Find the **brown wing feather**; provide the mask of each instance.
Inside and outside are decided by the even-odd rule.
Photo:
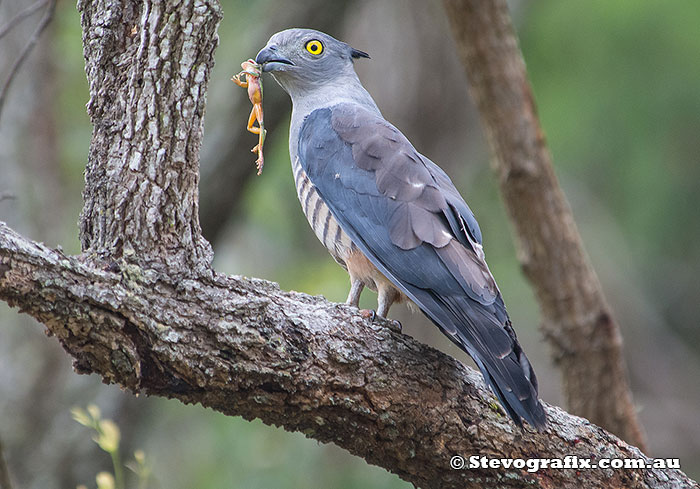
[[[435,246],[439,255],[462,286],[475,291],[487,303],[492,303],[498,294],[497,286],[483,258],[480,246],[465,230],[465,239],[457,239],[444,214],[452,212],[444,195],[461,200],[460,195],[444,173],[434,173],[429,170],[422,157],[405,137],[393,126],[382,120],[365,121],[360,119],[363,114],[359,112],[341,120],[336,118],[333,122],[333,127],[341,138],[352,146],[354,162],[358,167],[375,172],[377,190],[395,202],[390,207],[388,225],[390,238],[393,244],[407,251],[425,243]],[[460,243],[465,241],[470,245],[471,250]]]

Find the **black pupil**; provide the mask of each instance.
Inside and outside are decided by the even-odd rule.
[[[312,52],[316,52],[319,51],[319,45],[316,43],[312,43],[310,47],[310,48]]]

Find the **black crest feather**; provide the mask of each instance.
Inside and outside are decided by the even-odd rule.
[[[370,58],[369,54],[360,50],[354,49],[356,48],[351,48],[351,55],[353,59],[364,58]]]

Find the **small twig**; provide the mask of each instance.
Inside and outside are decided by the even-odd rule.
[[[35,3],[27,7],[19,12],[8,22],[0,29],[0,39],[6,35],[12,28],[20,24],[22,20],[30,16],[37,11],[43,7],[47,4],[48,0],[40,0]]]
[[[48,6],[36,29],[12,67],[10,73],[1,90],[0,91],[0,121],[5,99],[11,84],[22,65],[31,51],[38,41],[41,34],[50,22],[52,20],[56,4],[56,0],[48,0]]]
[[[0,489],[13,489],[11,484],[9,475],[9,471],[6,464],[4,460],[2,442],[0,439]]]

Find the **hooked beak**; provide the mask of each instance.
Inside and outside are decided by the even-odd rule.
[[[285,70],[287,66],[294,66],[294,63],[289,59],[278,52],[276,45],[272,44],[262,49],[257,55],[255,61],[260,65],[262,65],[263,72],[277,71],[281,71]]]

